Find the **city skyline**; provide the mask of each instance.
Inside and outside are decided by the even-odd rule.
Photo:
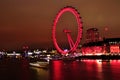
[[[0,50],[4,49],[11,50],[21,49],[23,47],[22,46],[26,45],[30,46],[31,49],[35,48],[49,48],[53,47],[53,44],[51,36],[52,36],[52,29],[53,21],[56,15],[60,9],[66,6],[72,6],[76,8],[80,14],[81,18],[82,16],[83,26],[83,38],[82,42],[85,42],[85,33],[87,29],[94,27],[99,29],[101,37],[113,38],[120,37],[120,33],[119,29],[120,23],[120,9],[119,11],[120,5],[120,1],[118,0],[113,0],[115,1],[109,0],[90,0],[92,1],[86,0],[81,0],[77,1],[73,0],[59,0],[47,1],[33,0],[35,1],[29,0],[7,0],[5,1],[0,1],[0,26]],[[64,21],[62,22],[61,20],[57,26],[59,31],[61,28],[58,27],[63,26],[63,29],[66,25],[70,26],[70,29],[72,29],[75,23],[72,24],[71,22],[74,21],[74,22],[76,21],[70,19],[75,19],[69,13],[67,17],[66,14],[60,19]],[[61,37],[58,38],[60,39],[64,38],[63,36]],[[67,23],[71,23],[71,24],[66,24]],[[107,31],[104,30],[107,29]]]

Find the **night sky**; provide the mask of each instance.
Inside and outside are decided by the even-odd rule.
[[[85,40],[85,33],[88,28],[94,27],[99,29],[101,38],[102,37],[113,38],[120,37],[120,0],[0,0],[0,50],[4,49],[9,50],[17,50],[21,49],[23,45],[28,45],[31,49],[35,49],[39,48],[46,49],[53,47],[53,44],[51,36],[52,34],[52,29],[53,21],[56,15],[60,9],[66,6],[72,6],[76,8],[80,14],[81,18],[82,16],[83,26],[83,38],[81,43],[83,43]],[[69,13],[67,13],[62,16],[61,17],[57,27],[57,31],[60,32],[59,30],[64,29],[64,25],[66,29],[67,28],[72,29],[72,28],[77,29],[72,26],[76,26],[76,22],[75,21],[74,16]],[[59,33],[56,33],[61,37],[57,37],[58,41],[59,39],[60,44],[64,43],[64,34],[59,35]],[[73,34],[73,40],[74,40],[76,32],[74,29]],[[105,29],[106,28],[109,30],[105,31]]]

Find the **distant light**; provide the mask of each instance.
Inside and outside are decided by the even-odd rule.
[[[38,50],[34,50],[35,55],[36,54],[40,54],[42,52],[40,51],[37,49]]]
[[[64,52],[67,52],[68,50],[69,49],[64,49]]]
[[[32,52],[28,52],[28,55],[32,55],[33,53]]]
[[[47,57],[50,57],[50,55],[47,55]]]
[[[46,53],[47,53],[47,50],[44,50],[41,52]]]
[[[107,31],[108,31],[108,28],[106,26],[104,30]]]

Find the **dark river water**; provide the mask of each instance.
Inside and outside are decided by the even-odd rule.
[[[5,60],[0,60],[0,80],[120,80],[120,60],[111,60],[107,62],[102,62],[99,60],[91,60],[69,61],[55,60],[57,61],[50,61],[50,64],[48,69],[44,69],[40,68],[30,67],[27,60],[23,60],[7,59]]]

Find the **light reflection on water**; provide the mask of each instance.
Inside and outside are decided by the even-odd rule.
[[[49,80],[48,71],[49,70],[42,69],[40,68],[30,67],[31,71],[31,78],[33,76],[32,80]]]
[[[36,71],[38,77],[37,80],[42,80],[40,77],[41,77],[45,78],[43,80],[117,80],[120,78],[120,60],[112,60],[108,61],[94,60],[90,60],[74,61],[70,61],[64,62],[60,60],[56,61],[52,61],[50,64],[52,65],[50,65],[50,69],[46,70],[48,71],[42,69],[38,69],[37,73]],[[45,76],[46,74],[46,78]]]
[[[28,66],[28,62],[23,60],[24,61],[11,61],[7,60],[9,61],[3,61],[5,62],[0,61],[0,80],[119,80],[120,78],[120,60],[100,61],[102,60],[88,60],[72,61],[61,61],[63,60],[50,61],[50,65],[48,69],[37,68]]]
[[[59,61],[53,61],[52,64],[52,69],[50,69],[51,76],[50,79],[53,80],[118,80],[120,78],[119,74],[120,76],[120,60],[112,60],[108,61],[94,60],[84,60],[80,61],[67,62]]]

